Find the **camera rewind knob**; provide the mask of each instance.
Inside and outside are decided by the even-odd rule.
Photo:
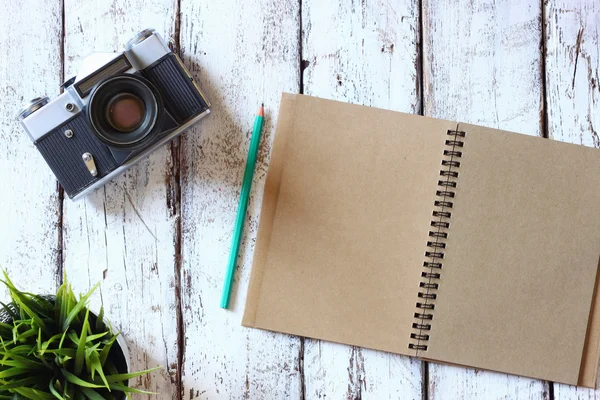
[[[38,97],[33,99],[28,103],[18,112],[17,117],[18,120],[22,120],[24,119],[47,104],[49,101],[48,97]]]
[[[142,42],[146,39],[155,34],[155,30],[153,29],[144,29],[144,30],[140,32],[127,42],[125,46],[126,50],[130,50],[132,48],[136,45]]]

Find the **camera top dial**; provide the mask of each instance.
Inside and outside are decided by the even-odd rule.
[[[49,102],[49,97],[38,97],[33,99],[28,103],[18,112],[17,117],[18,120],[22,120],[44,106]]]
[[[155,29],[146,29],[142,31],[141,31],[126,43],[126,50],[130,50],[135,45],[140,43],[151,36],[155,33]]]

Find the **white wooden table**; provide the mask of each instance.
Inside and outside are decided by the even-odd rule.
[[[158,399],[417,399],[488,398],[575,399],[600,398],[600,392],[484,371],[430,364],[391,354],[248,329],[240,327],[270,147],[281,91],[297,92],[390,109],[481,124],[600,148],[600,3],[596,0],[336,0],[94,0],[0,0],[0,177],[3,189],[0,198],[0,263],[23,288],[44,293],[55,290],[64,270],[80,293],[99,281],[103,284],[92,302],[97,308],[102,301],[110,318],[128,339],[134,369],[163,365],[164,371],[135,382],[159,393]],[[24,101],[39,95],[57,96],[60,82],[76,73],[81,58],[93,51],[121,51],[132,34],[151,26],[168,38],[198,79],[213,105],[213,114],[196,128],[81,202],[67,200],[52,174],[13,117]],[[222,311],[218,305],[253,118],[258,105],[264,100],[268,116],[251,200],[231,311]]]

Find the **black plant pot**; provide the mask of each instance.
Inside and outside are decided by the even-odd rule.
[[[122,335],[119,335],[115,343],[111,348],[108,356],[116,367],[119,373],[130,373],[129,355],[128,348]],[[10,314],[2,307],[0,310],[0,322],[12,324],[13,320]],[[98,316],[97,314],[90,310],[90,315],[89,317],[90,325],[95,326]],[[116,400],[126,400],[126,395],[120,391],[120,394],[115,396]],[[41,296],[52,303],[54,304],[56,297],[52,295],[50,296]],[[11,307],[15,310],[18,310],[13,302],[7,304],[7,307]],[[107,326],[111,326],[105,321],[104,321]],[[128,381],[123,382],[128,386]]]

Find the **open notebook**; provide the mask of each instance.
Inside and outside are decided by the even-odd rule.
[[[429,360],[492,370],[589,387],[595,387],[600,337],[600,305],[595,294],[600,255],[600,152],[594,149],[482,127],[284,93],[274,140],[243,325],[393,352]]]

